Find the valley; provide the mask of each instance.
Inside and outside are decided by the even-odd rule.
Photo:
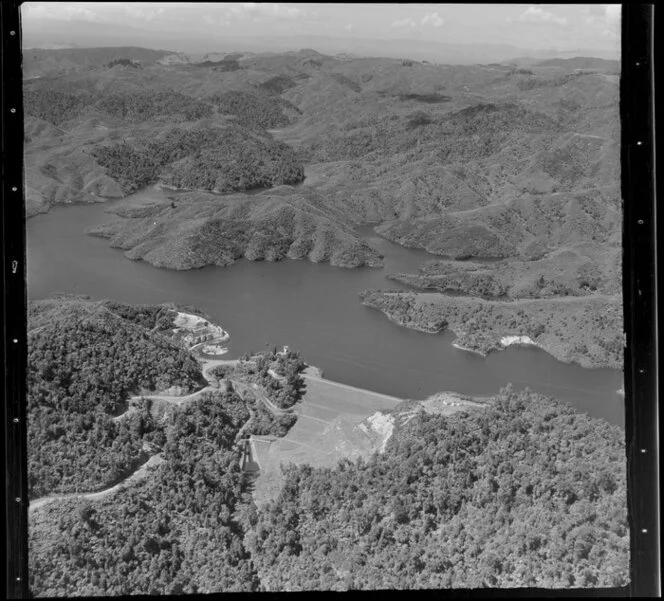
[[[105,238],[130,259],[146,261],[160,268],[187,270],[210,265],[227,266],[243,258],[252,261],[310,260],[342,267],[383,266],[382,256],[354,232],[358,225],[372,224],[379,235],[410,248],[421,248],[443,260],[423,262],[416,273],[389,274],[391,279],[436,292],[417,296],[422,303],[440,295],[435,306],[458,302],[447,295],[547,298],[547,302],[520,306],[535,329],[546,328],[540,346],[564,361],[575,361],[586,367],[617,367],[621,364],[620,273],[621,204],[618,178],[619,148],[617,86],[610,63],[591,69],[568,68],[564,62],[522,68],[506,65],[451,66],[392,59],[342,59],[308,50],[277,55],[233,55],[227,65],[140,54],[93,65],[88,60],[60,71],[43,58],[31,64],[27,74],[40,73],[40,78],[26,80],[26,164],[28,214],[44,211],[57,202],[97,202],[157,184],[165,190],[164,201],[116,210],[117,220],[91,226],[87,233]],[[592,331],[592,315],[606,293],[611,320],[596,346],[587,351],[558,323],[556,298],[579,296],[574,331]],[[522,325],[500,328],[500,335],[522,335]],[[488,262],[478,284],[473,260]],[[504,313],[502,309],[487,312],[493,328]],[[474,333],[453,328],[463,346]],[[490,342],[476,344],[482,352],[500,347]]]
[[[237,52],[201,55],[120,47],[29,52],[25,57],[24,90],[28,284],[28,411],[31,589],[35,596],[161,594],[313,590],[624,586],[629,580],[629,529],[626,500],[623,380],[619,85],[616,62],[586,59],[447,65],[409,59],[327,55],[311,49],[278,53]]]

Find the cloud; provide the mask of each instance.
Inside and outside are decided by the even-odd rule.
[[[531,6],[522,13],[516,20],[520,22],[531,23],[548,23],[563,26],[568,24],[566,17],[560,17],[539,7],[535,7]]]
[[[64,21],[83,20],[92,22],[115,23],[125,23],[128,19],[135,25],[138,20],[145,24],[180,18],[183,10],[188,13],[192,6],[181,2],[174,2],[160,5],[155,3],[137,2],[110,3],[106,2],[48,2],[27,2],[22,7],[23,15],[28,19],[44,19]]]
[[[417,30],[421,31],[425,26],[432,26],[438,28],[444,25],[444,20],[437,12],[433,12],[427,14],[418,22],[410,18],[406,18],[394,21],[391,25],[391,28],[400,30],[411,31]]]
[[[420,21],[423,26],[430,24],[435,27],[440,27],[444,24],[444,20],[443,20],[436,11],[432,13],[428,14]]]
[[[351,24],[347,24],[344,28],[347,32],[351,33],[353,30],[353,25]]]
[[[410,18],[405,18],[405,19],[394,21],[391,25],[391,29],[413,29],[417,27],[416,23]]]
[[[606,5],[604,13],[607,23],[612,24],[619,24],[621,20],[621,13],[622,15],[621,5],[617,4],[612,4],[610,5]]]
[[[64,3],[57,2],[51,3],[34,3],[25,3],[22,7],[22,15],[30,19],[49,19],[66,21],[73,20],[99,21],[103,19],[100,14],[82,5],[68,5]]]
[[[214,16],[207,14],[202,17],[203,21],[209,25],[218,26],[228,27],[231,25],[230,21],[222,16]]]
[[[621,28],[622,11],[620,5],[606,5],[604,12],[604,22],[600,24],[603,27],[602,36],[608,38],[612,38],[619,37]]]
[[[162,16],[166,10],[165,6],[145,5],[132,4],[129,3],[121,5],[128,16],[134,19],[138,19],[152,21]]]
[[[584,22],[588,25],[601,29],[601,35],[607,37],[616,35],[620,31],[621,17],[621,5],[593,5],[590,16],[584,16]]]
[[[288,6],[282,3],[261,3],[250,2],[240,5],[240,11],[231,9],[236,13],[243,12],[257,19],[267,18],[291,20],[295,20],[303,17],[305,13],[302,9],[292,6]]]

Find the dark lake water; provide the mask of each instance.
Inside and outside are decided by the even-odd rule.
[[[40,300],[60,291],[132,303],[154,303],[171,302],[195,305],[217,320],[231,335],[229,358],[270,345],[287,345],[301,352],[307,361],[322,368],[326,378],[404,398],[422,398],[439,391],[453,391],[475,395],[491,395],[510,382],[518,389],[527,387],[572,403],[577,409],[622,425],[624,421],[624,398],[616,393],[623,384],[621,371],[606,369],[588,369],[562,363],[538,348],[515,347],[483,357],[453,348],[453,333],[430,334],[409,330],[390,322],[383,314],[360,304],[358,293],[366,289],[408,289],[405,285],[386,279],[387,273],[415,272],[421,263],[434,257],[423,251],[405,249],[374,234],[369,226],[359,230],[368,242],[386,256],[384,269],[346,269],[302,261],[271,263],[241,261],[227,268],[208,267],[198,270],[181,272],[159,269],[146,263],[127,260],[122,251],[110,248],[107,240],[83,234],[86,227],[116,218],[104,212],[118,201],[104,204],[57,206],[49,213],[31,218],[27,223],[28,298]],[[164,193],[152,191],[137,194],[130,202],[141,202]]]

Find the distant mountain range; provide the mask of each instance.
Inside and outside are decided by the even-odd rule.
[[[576,56],[582,56],[606,59],[618,59],[614,52],[598,49],[576,49],[569,51],[525,49],[506,44],[461,44],[409,39],[368,39],[309,35],[257,37],[193,37],[180,31],[155,31],[143,30],[126,25],[120,30],[115,26],[85,21],[71,21],[64,32],[60,21],[41,20],[38,26],[25,23],[22,30],[24,48],[38,48],[53,49],[110,46],[146,46],[152,48],[167,48],[176,52],[196,53],[242,51],[265,52],[281,52],[303,48],[311,48],[326,54],[346,54],[377,57],[406,58],[451,64],[471,64],[509,61],[526,57],[536,59],[570,58]]]
[[[541,61],[536,64],[541,67],[559,67],[575,69],[584,69],[605,70],[614,69],[619,70],[620,64],[619,60],[608,60],[594,57],[578,56],[571,58],[555,58]]]
[[[160,50],[129,46],[111,46],[86,48],[73,46],[72,47],[24,48],[23,55],[24,78],[29,79],[60,70],[79,68],[90,68],[107,64],[114,60],[132,60],[147,65],[159,63],[163,65],[186,64],[198,64],[208,66],[228,58],[247,58],[265,56],[287,56],[302,52],[325,56],[314,50],[287,51],[280,53],[242,51],[233,53],[223,52],[177,52],[170,50]],[[562,57],[555,58],[519,57],[503,60],[502,64],[514,67],[555,67],[567,70],[591,70],[616,74],[620,72],[620,61],[589,56],[576,55],[568,58]],[[360,57],[350,53],[342,52],[333,56],[335,61],[352,61]],[[484,64],[501,64],[496,59],[497,54],[493,54],[491,59],[485,57]],[[406,59],[408,53],[404,51],[399,56]],[[414,59],[411,51],[410,60]],[[427,59],[419,59],[426,63]],[[460,59],[457,64],[463,64]]]

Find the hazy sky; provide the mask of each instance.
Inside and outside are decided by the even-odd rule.
[[[456,43],[510,44],[522,48],[567,50],[577,48],[615,49],[619,46],[620,5],[595,5],[425,4],[309,4],[287,3],[178,3],[26,2],[22,9],[24,26],[37,27],[42,23],[62,22],[62,29],[66,30],[68,22],[84,20],[104,24],[130,25],[136,28],[150,30],[190,32],[192,36],[230,36],[234,37],[300,34],[381,39],[407,38]]]

